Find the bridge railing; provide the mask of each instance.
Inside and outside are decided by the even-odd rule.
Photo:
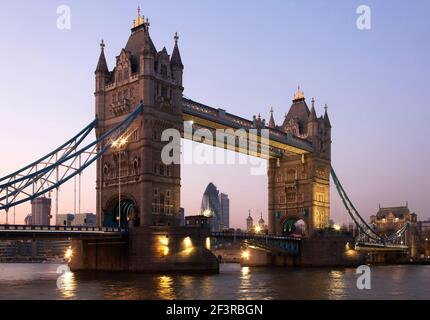
[[[288,236],[282,236],[266,234],[247,233],[241,232],[235,232],[237,233],[229,232],[212,232],[211,235],[213,237],[231,237],[242,238],[257,239],[284,240],[288,240],[299,241],[301,240],[301,236],[294,236],[296,235]]]
[[[122,228],[104,227],[80,226],[57,226],[35,225],[0,225],[0,230],[15,231],[58,231],[63,232],[61,231],[68,232],[89,232],[118,233],[120,232],[123,233],[127,232],[127,230]]]

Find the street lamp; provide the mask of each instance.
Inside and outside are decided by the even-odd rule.
[[[121,180],[121,147],[125,145],[127,143],[127,139],[125,138],[119,138],[119,139],[113,142],[112,146],[118,149],[118,224],[120,231],[121,229]]]

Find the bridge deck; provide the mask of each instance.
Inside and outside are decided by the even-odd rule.
[[[0,225],[0,240],[61,240],[65,239],[70,240],[105,240],[120,239],[126,237],[127,233],[125,229],[92,227],[62,226],[49,226],[17,225]]]

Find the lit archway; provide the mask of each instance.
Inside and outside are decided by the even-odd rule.
[[[119,228],[119,217],[121,217],[121,228],[128,228],[131,220],[133,226],[139,225],[139,217],[137,207],[134,201],[128,198],[124,198],[119,201],[117,200],[112,200],[106,211],[104,215],[103,224],[104,227],[108,227]]]

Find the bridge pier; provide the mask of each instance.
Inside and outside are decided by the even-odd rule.
[[[73,271],[91,270],[96,271],[117,271],[158,273],[156,272],[192,272],[217,273],[219,269],[218,260],[207,248],[208,231],[198,228],[176,227],[137,227],[132,229],[126,239],[113,241],[93,241],[81,240],[72,242],[73,257],[70,266]]]

